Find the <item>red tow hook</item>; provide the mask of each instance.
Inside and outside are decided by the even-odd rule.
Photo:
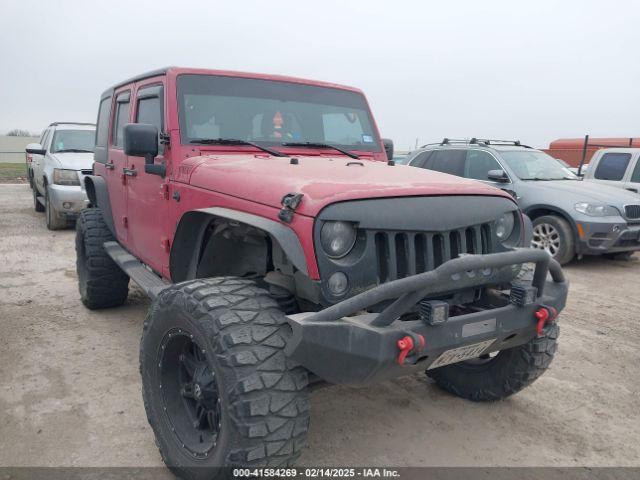
[[[547,323],[551,323],[555,321],[558,315],[557,310],[553,307],[541,306],[534,314],[537,319],[536,331],[540,337],[543,333],[543,329]]]
[[[415,346],[414,337],[416,338],[419,345],[417,352],[423,349],[426,343],[423,335],[419,334],[412,334],[408,335],[397,341],[397,346],[400,351],[397,358],[398,365],[404,365],[407,356],[414,350]]]

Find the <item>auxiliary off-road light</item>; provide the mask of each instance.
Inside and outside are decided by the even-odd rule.
[[[327,283],[328,288],[331,293],[336,296],[339,296],[345,293],[348,287],[348,279],[346,275],[342,272],[336,272],[330,276]]]
[[[444,323],[447,321],[449,313],[449,306],[447,302],[435,300],[424,300],[420,302],[419,311],[420,317],[422,321],[429,325],[435,325]]]
[[[512,285],[510,293],[510,299],[511,303],[519,306],[523,306],[532,304],[536,301],[537,295],[537,288],[533,286],[521,285]]]

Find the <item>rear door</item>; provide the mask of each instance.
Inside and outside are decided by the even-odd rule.
[[[159,175],[144,173],[144,158],[129,156],[127,162],[129,176],[127,176],[127,189],[129,242],[134,254],[158,273],[168,275],[169,255],[169,232],[168,171],[165,180]],[[137,84],[133,103],[134,109],[132,122],[155,125],[159,133],[163,132],[165,123],[164,88],[163,79],[153,79]],[[164,145],[159,142],[158,155],[155,159],[156,164],[165,162]]]
[[[127,205],[127,183],[128,179],[124,174],[127,167],[127,159],[123,149],[123,127],[131,121],[131,107],[132,85],[120,88],[114,92],[114,101],[111,115],[112,121],[108,141],[109,145],[105,175],[107,179],[112,212],[118,240],[126,245],[129,237],[128,230]]]

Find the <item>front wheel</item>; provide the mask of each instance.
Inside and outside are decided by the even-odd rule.
[[[229,473],[219,467],[290,466],[299,455],[306,441],[309,419],[309,407],[306,370],[290,363],[283,351],[291,333],[284,314],[279,310],[277,302],[250,280],[228,277],[186,281],[163,290],[152,305],[144,325],[140,349],[140,367],[145,408],[164,462],[178,477],[189,479],[219,478]]]
[[[427,371],[427,375],[435,380],[438,386],[449,392],[466,399],[474,401],[494,401],[502,399],[518,392],[532,383],[548,368],[556,352],[559,329],[558,324],[554,323],[545,327],[545,336],[537,337],[522,345],[501,351],[494,356],[486,355],[477,359],[450,365]]]
[[[569,263],[575,257],[575,244],[574,235],[571,227],[565,219],[554,215],[547,215],[533,219],[533,237],[531,245],[534,248],[545,250],[557,261],[562,265]]]

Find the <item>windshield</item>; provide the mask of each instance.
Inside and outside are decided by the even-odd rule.
[[[373,125],[364,97],[360,94],[351,91],[286,82],[244,78],[207,75],[179,75],[177,82],[181,138],[182,143],[199,143],[198,140],[211,139],[237,139],[256,142],[267,145],[279,146],[285,143],[323,143],[335,145],[347,150],[380,151],[380,141],[374,132]]]
[[[70,151],[93,152],[95,143],[95,130],[68,130],[56,130],[54,134],[50,150],[52,153]]]
[[[513,171],[517,177],[523,180],[576,180],[579,178],[554,158],[541,151],[504,151],[500,152],[502,158]]]

